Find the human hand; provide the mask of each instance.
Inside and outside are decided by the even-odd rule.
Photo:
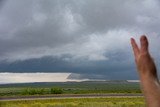
[[[159,102],[160,96],[160,84],[158,78],[155,64],[153,60],[150,55],[148,47],[149,45],[147,38],[144,34],[142,37],[141,35],[140,42],[140,46],[141,44],[140,49],[136,43],[136,42],[132,37],[131,39],[131,43],[133,50],[135,58],[135,60],[140,77],[141,83],[142,88],[141,88],[144,94],[146,101],[148,107],[160,107],[160,100]]]
[[[141,44],[140,49],[138,46],[136,42],[132,37],[131,39],[131,43],[133,50],[135,58],[135,60],[137,67],[139,73],[141,77],[146,76],[153,77],[153,78],[157,77],[156,71],[156,67],[154,62],[150,55],[148,47],[149,45],[147,38],[144,34],[142,37],[141,35],[140,42],[140,46]]]

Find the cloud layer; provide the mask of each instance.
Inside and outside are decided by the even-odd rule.
[[[10,0],[1,2],[0,15],[0,53],[1,71],[6,70],[12,71],[10,65],[7,65],[8,63],[13,65],[19,64],[17,69],[15,66],[15,71],[21,68],[25,68],[18,63],[22,63],[28,60],[35,60],[35,59],[39,61],[44,58],[49,57],[54,60],[58,60],[63,63],[62,68],[68,68],[63,70],[66,72],[78,72],[83,74],[88,75],[88,73],[102,70],[103,73],[100,75],[106,74],[104,73],[107,69],[109,70],[106,78],[111,78],[114,74],[116,65],[120,71],[122,71],[124,75],[128,70],[134,71],[134,66],[130,44],[130,38],[134,36],[137,40],[141,34],[147,34],[150,40],[151,47],[151,51],[155,58],[157,63],[159,63],[158,58],[160,57],[159,54],[160,46],[159,48],[158,44],[160,40],[159,34],[160,36],[160,12],[159,14],[160,6],[160,2],[157,0],[117,0],[108,1],[104,0],[79,0],[81,1],[73,0],[17,0],[15,1]],[[95,69],[91,71],[87,71],[91,67]],[[68,66],[64,65],[64,63],[70,63]],[[129,77],[132,78],[132,73],[125,76],[130,75]],[[49,71],[56,69],[45,69]],[[56,67],[59,72],[61,69]],[[80,68],[84,71],[79,71]],[[105,64],[109,64],[105,67]],[[34,73],[37,70],[33,70]],[[50,68],[51,65],[47,67]],[[4,64],[5,61],[7,64]],[[115,74],[118,75],[119,73]]]

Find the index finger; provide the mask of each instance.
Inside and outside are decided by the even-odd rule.
[[[135,57],[139,54],[139,50],[140,51],[136,42],[133,37],[132,39],[131,37],[131,43]]]

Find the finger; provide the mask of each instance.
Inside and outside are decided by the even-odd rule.
[[[131,43],[135,57],[136,57],[139,52],[139,50],[138,46],[136,42],[132,37],[131,39]]]
[[[142,52],[148,52],[148,41],[146,36],[144,35],[142,35],[140,39],[141,49]]]

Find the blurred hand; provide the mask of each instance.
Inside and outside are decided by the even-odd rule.
[[[140,76],[147,76],[156,78],[155,77],[157,76],[156,71],[156,67],[154,62],[150,55],[148,47],[149,45],[147,38],[144,34],[142,37],[141,35],[140,42],[140,46],[139,48],[136,42],[132,37],[131,39],[131,43],[133,50],[135,58],[135,63],[136,61],[137,68],[139,72]]]
[[[160,107],[160,84],[158,78],[155,64],[153,60],[150,55],[148,48],[148,41],[146,36],[144,34],[142,37],[141,35],[140,42],[140,47],[138,47],[138,46],[133,38],[131,38],[131,42],[135,58],[135,60],[139,74],[140,78],[141,83],[140,81],[142,87],[141,88],[144,94],[146,100],[147,106],[148,107]]]

